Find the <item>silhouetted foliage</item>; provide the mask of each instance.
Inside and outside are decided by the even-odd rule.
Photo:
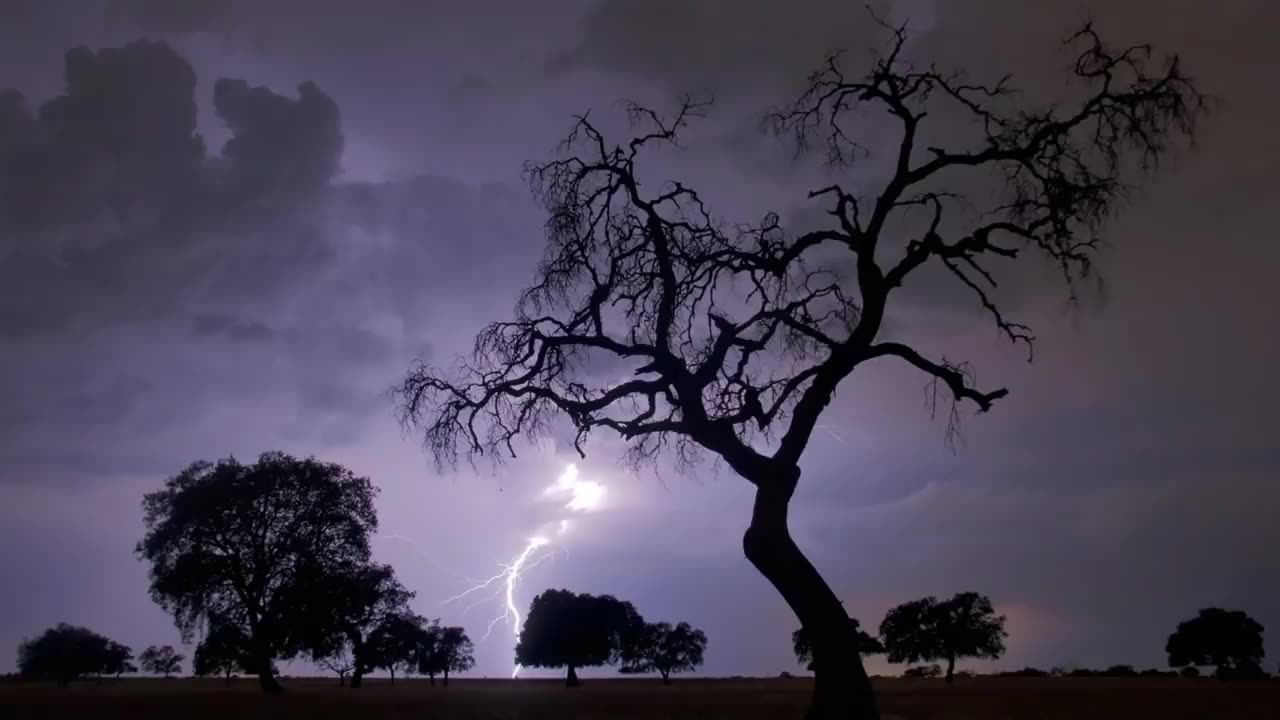
[[[140,665],[144,671],[155,674],[160,674],[167,678],[176,673],[180,672],[185,655],[178,653],[169,645],[150,646],[143,651],[139,657]]]
[[[271,669],[274,660],[292,658],[329,633],[313,625],[329,615],[313,607],[324,600],[323,581],[334,572],[368,563],[369,537],[377,525],[372,501],[375,491],[368,479],[359,477],[338,465],[276,453],[265,453],[251,466],[231,458],[214,463],[198,461],[166,482],[164,489],[145,496],[143,507],[147,533],[137,547],[138,554],[150,563],[151,595],[171,616],[187,641],[201,624],[215,621],[236,624],[248,639],[250,666],[268,693],[282,690]]]
[[[1032,667],[1026,667],[1022,669],[1013,671],[1006,671],[997,673],[997,677],[1016,678],[1033,678],[1048,677],[1050,673],[1040,669]],[[957,672],[957,676],[962,674]]]
[[[327,570],[311,584],[315,588],[312,597],[321,600],[306,603],[306,611],[315,615],[306,624],[309,631],[317,634],[307,640],[314,660],[339,673],[341,682],[347,670],[352,671],[351,688],[362,687],[363,675],[374,667],[373,659],[367,656],[367,643],[371,632],[385,621],[408,612],[408,603],[415,595],[400,584],[389,565],[363,563],[358,565]],[[339,658],[348,655],[351,663],[343,663]]]
[[[1114,665],[1109,667],[1099,674],[1104,677],[1112,677],[1125,678],[1136,677],[1140,674],[1133,666],[1121,664],[1122,665]]]
[[[1140,677],[1149,678],[1175,678],[1179,677],[1179,672],[1175,671],[1164,671],[1153,668],[1147,668],[1138,673]]]
[[[330,651],[328,655],[314,659],[318,666],[335,673],[339,676],[340,686],[346,686],[346,676],[354,670],[356,666],[355,660],[347,644],[343,643]]]
[[[200,677],[222,675],[225,683],[229,685],[233,674],[240,672],[252,672],[252,664],[249,639],[237,624],[213,620],[203,638],[196,648],[193,659],[193,674]]]
[[[899,605],[888,612],[880,627],[880,635],[886,649],[888,660],[895,663],[940,660],[947,660],[946,680],[952,682],[956,659],[967,657],[996,659],[1004,653],[1004,617],[996,615],[989,599],[975,592],[963,592],[943,601],[929,597]]]
[[[131,648],[115,641],[108,640],[103,652],[103,661],[99,673],[113,675],[118,678],[121,674],[138,672],[138,668],[133,662],[133,652]]]
[[[1261,666],[1265,654],[1263,637],[1264,627],[1242,611],[1230,611],[1218,608],[1206,608],[1200,610],[1195,618],[1180,623],[1168,639],[1165,647],[1170,667],[1197,666],[1215,666],[1220,679],[1254,679],[1265,676]]]
[[[1185,678],[1197,678],[1201,677],[1201,672],[1196,666],[1192,665],[1192,666],[1183,667],[1178,672],[1179,676]]]
[[[59,687],[66,687],[71,681],[86,675],[119,674],[136,670],[130,661],[132,650],[86,628],[61,622],[33,639],[24,639],[19,645],[17,663],[20,676],[29,679],[53,680]]]
[[[1032,107],[1004,80],[990,84],[906,60],[907,33],[883,24],[889,38],[887,52],[875,56],[866,74],[849,75],[835,54],[813,75],[801,97],[766,118],[770,130],[793,137],[802,152],[818,139],[830,164],[843,167],[873,152],[850,135],[877,112],[896,126],[900,141],[886,145],[893,170],[882,183],[863,175],[855,187],[837,183],[810,193],[810,198],[830,203],[830,226],[799,235],[785,233],[778,214],[764,211],[756,224],[728,224],[716,219],[697,190],[682,183],[657,184],[641,168],[654,149],[678,148],[686,124],[707,111],[709,103],[686,98],[671,117],[632,104],[637,136],[623,142],[609,141],[586,115],[578,117],[556,160],[527,166],[527,180],[547,211],[547,247],[535,281],[521,296],[513,320],[492,323],[477,336],[473,358],[448,371],[418,363],[400,387],[402,419],[422,429],[426,446],[442,466],[455,463],[461,453],[500,460],[518,440],[545,436],[558,416],[574,424],[579,453],[593,430],[608,430],[630,442],[629,459],[646,463],[670,447],[682,465],[708,451],[756,487],[756,500],[744,543],[745,555],[775,587],[813,636],[817,664],[812,715],[875,718],[875,701],[841,602],[789,535],[787,511],[800,477],[800,459],[836,389],[856,369],[881,358],[902,362],[925,374],[934,396],[949,402],[948,435],[955,430],[962,402],[987,412],[1007,391],[979,389],[967,363],[929,358],[914,346],[880,337],[892,294],[925,265],[933,265],[973,297],[1007,339],[1031,347],[1031,331],[1005,315],[989,294],[1000,270],[1029,249],[1057,263],[1069,284],[1090,270],[1102,225],[1119,209],[1132,171],[1154,168],[1177,140],[1191,134],[1206,105],[1176,59],[1145,47],[1111,48],[1087,25],[1065,41],[1078,91],[1072,101]],[[959,114],[971,133],[950,148],[926,146],[926,121]],[[587,361],[614,358],[635,375],[622,383],[590,377]]]
[[[902,678],[936,678],[942,675],[942,670],[940,665],[936,664],[913,666],[909,667],[904,670],[902,674]]]
[[[803,627],[793,632],[792,636],[793,650],[799,663],[806,663],[806,668],[811,671],[815,669],[814,663],[813,648],[807,631]],[[880,654],[885,652],[883,645],[877,638],[873,637],[861,629],[860,622],[854,618],[849,618],[851,630],[857,638],[860,655]]]
[[[620,672],[629,674],[659,672],[665,685],[670,685],[670,674],[696,670],[703,662],[703,657],[707,644],[707,638],[704,632],[682,621],[673,627],[669,622],[647,623],[642,622],[627,629],[622,635],[621,662]]]
[[[416,670],[423,649],[430,641],[424,618],[406,610],[386,616],[369,634],[363,659],[356,662],[365,664],[366,669],[379,668],[388,672],[394,685],[397,669],[407,676]]]
[[[419,674],[428,676],[431,685],[435,686],[435,676],[442,673],[444,687],[448,686],[450,673],[465,672],[474,667],[474,647],[464,628],[455,626],[441,626],[437,618],[426,630],[424,642],[419,648],[416,660]]]
[[[624,648],[623,635],[634,630],[644,622],[631,604],[608,595],[594,596],[586,593],[578,594],[563,589],[545,591],[534,598],[520,634],[516,648],[516,662],[522,665],[549,668],[566,667],[566,686],[578,686],[577,668],[603,665],[619,661]]]

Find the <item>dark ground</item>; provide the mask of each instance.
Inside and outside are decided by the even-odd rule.
[[[0,719],[15,720],[22,718],[116,718],[170,720],[286,718],[359,718],[363,720],[422,718],[526,719],[695,718],[800,718],[810,685],[807,679],[682,680],[667,688],[654,679],[588,680],[577,690],[567,690],[557,681],[454,680],[450,688],[430,687],[424,679],[398,680],[394,687],[382,678],[357,691],[339,687],[333,680],[286,680],[290,692],[281,697],[263,697],[253,680],[238,680],[228,689],[218,681],[182,679],[128,679],[120,681],[80,682],[63,691],[46,684],[0,683]],[[1014,679],[974,678],[947,687],[939,680],[878,679],[876,685],[885,719],[966,719],[1079,718],[1095,720],[1142,718],[1280,718],[1280,681],[1226,684],[1210,679]]]

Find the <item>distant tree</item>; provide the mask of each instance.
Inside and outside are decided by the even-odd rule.
[[[357,658],[357,663],[367,663],[366,669],[380,668],[390,673],[391,683],[395,683],[396,671],[401,670],[403,674],[411,674],[417,667],[423,645],[429,641],[425,619],[411,612],[405,611],[384,618],[369,634],[363,660]]]
[[[66,687],[71,681],[86,675],[126,671],[126,666],[115,666],[111,649],[125,647],[114,643],[107,638],[86,628],[65,623],[45,630],[41,635],[33,639],[23,639],[18,648],[18,667],[20,675],[27,678],[52,680],[60,687]]]
[[[230,685],[232,675],[238,672],[249,672],[252,665],[248,638],[236,623],[215,622],[208,630],[205,636],[196,648],[193,659],[193,674],[200,677],[222,675],[225,684]]]
[[[1137,677],[1140,673],[1131,665],[1122,664],[1110,666],[1099,674],[1104,677],[1119,677],[1126,678]]]
[[[1178,672],[1179,675],[1184,678],[1198,678],[1202,675],[1200,671],[1195,665],[1190,665],[1182,668]]]
[[[344,642],[330,649],[330,653],[314,660],[321,667],[335,673],[339,676],[340,686],[346,686],[346,676],[354,670],[356,666],[354,658],[348,645]]]
[[[435,676],[442,673],[444,686],[448,688],[450,673],[465,672],[474,667],[474,647],[464,628],[455,626],[441,626],[437,618],[426,630],[424,641],[419,650],[417,660],[419,674],[427,675],[431,685],[435,686]]]
[[[352,566],[329,569],[310,583],[315,588],[303,602],[305,609],[301,612],[314,616],[305,622],[308,634],[306,643],[310,648],[313,660],[319,663],[337,656],[350,655],[351,688],[361,688],[364,674],[374,667],[373,658],[369,657],[367,645],[371,632],[386,620],[409,612],[408,604],[416,594],[405,589],[396,578],[392,566],[372,563],[363,563]]]
[[[546,591],[535,597],[521,631],[516,648],[516,663],[527,666],[553,668],[567,667],[566,687],[576,687],[579,683],[576,668],[606,665],[619,660],[623,647],[622,636],[644,622],[631,604],[608,595],[577,594],[563,589]]]
[[[1168,639],[1165,647],[1170,667],[1199,666],[1215,666],[1218,677],[1224,679],[1246,679],[1264,676],[1261,666],[1265,654],[1263,636],[1265,627],[1241,611],[1230,611],[1218,608],[1204,608],[1194,618],[1180,623]]]
[[[592,432],[612,431],[629,444],[629,460],[647,463],[669,448],[683,466],[710,452],[751,485],[756,495],[743,545],[746,558],[770,581],[813,637],[817,662],[811,715],[874,718],[879,712],[841,601],[789,534],[788,510],[801,476],[802,458],[825,411],[847,378],[875,363],[898,362],[922,373],[949,408],[948,437],[964,405],[988,412],[1007,390],[979,387],[968,364],[929,356],[900,340],[910,329],[883,335],[904,287],[939,279],[968,294],[1010,342],[1032,345],[1032,330],[1005,315],[990,288],[1030,266],[1018,261],[1037,254],[1058,266],[1067,284],[1089,273],[1104,225],[1121,208],[1131,181],[1157,166],[1194,128],[1206,104],[1176,58],[1144,46],[1112,48],[1087,24],[1065,41],[1071,91],[1042,103],[1003,80],[988,82],[927,63],[905,31],[877,20],[888,42],[860,69],[834,54],[810,76],[798,98],[765,116],[767,128],[794,139],[798,151],[815,148],[837,169],[870,158],[871,172],[809,192],[809,198],[829,204],[826,224],[807,233],[788,233],[777,214],[762,210],[753,224],[725,222],[706,204],[705,194],[686,184],[656,180],[645,161],[683,143],[687,124],[707,111],[706,104],[688,100],[670,117],[633,104],[629,114],[639,127],[631,138],[609,138],[586,113],[577,118],[558,158],[527,166],[528,182],[548,212],[546,249],[534,283],[520,297],[512,319],[489,324],[476,338],[474,354],[450,370],[419,363],[408,372],[400,391],[402,419],[419,427],[439,464],[454,464],[460,453],[501,458],[520,439],[538,439],[564,418],[574,426],[580,453]],[[594,378],[588,368],[603,355],[635,374],[622,382]],[[883,117],[893,129],[892,142],[866,141],[857,131],[882,125],[866,118]],[[961,133],[943,146],[948,127]]]
[[[940,665],[936,664],[914,666],[906,668],[901,675],[905,678],[936,678],[942,675],[942,670]]]
[[[694,670],[703,663],[703,657],[707,644],[707,635],[683,621],[673,627],[669,622],[655,623],[644,623],[623,633],[621,655],[623,662],[619,672],[628,673],[642,673],[659,672],[665,685],[671,685],[670,674]]]
[[[798,662],[806,664],[807,670],[814,671],[813,645],[809,638],[809,633],[802,627],[792,633],[793,650]],[[854,618],[849,618],[851,630],[857,639],[860,654],[864,656],[885,653],[884,647],[881,642],[861,629],[859,621]]]
[[[172,646],[168,645],[161,646],[150,646],[142,652],[139,658],[142,669],[153,674],[161,674],[167,678],[176,673],[180,672],[185,656],[176,652]]]
[[[890,663],[947,660],[946,681],[952,683],[956,659],[966,657],[998,659],[1005,650],[1003,641],[1007,634],[1003,629],[1005,617],[996,615],[989,598],[973,592],[963,592],[943,601],[930,597],[902,604],[890,610],[880,627],[880,635]]]
[[[131,648],[120,643],[109,640],[104,648],[103,661],[100,671],[105,674],[113,675],[117,677],[125,673],[136,673],[139,669],[133,662],[133,652]]]
[[[330,634],[312,626],[319,618],[332,617],[312,607],[326,598],[318,584],[334,570],[365,564],[369,557],[369,537],[377,525],[373,502],[375,491],[368,478],[357,477],[341,466],[274,452],[261,455],[256,463],[247,466],[231,458],[212,463],[200,460],[167,481],[163,490],[147,494],[143,502],[146,533],[136,548],[139,556],[150,563],[151,596],[172,615],[185,641],[190,641],[197,629],[212,619],[237,624],[248,640],[248,664],[266,692],[283,691],[272,670],[275,659],[288,659],[307,649],[309,642]]]

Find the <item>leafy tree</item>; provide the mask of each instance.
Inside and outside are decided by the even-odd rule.
[[[225,684],[230,685],[232,675],[238,672],[248,672],[252,662],[250,658],[249,641],[240,627],[236,623],[214,622],[197,647],[193,659],[193,673],[197,676],[223,675]]]
[[[318,591],[321,580],[337,569],[365,564],[369,557],[369,536],[377,527],[371,482],[340,466],[274,452],[261,455],[256,463],[247,466],[231,458],[215,462],[198,461],[167,481],[162,490],[146,495],[143,504],[147,532],[136,548],[139,556],[150,563],[151,595],[169,613],[188,642],[197,628],[213,620],[236,624],[248,639],[248,665],[266,692],[283,691],[272,670],[275,659],[289,659],[306,649],[309,641],[328,635],[312,625],[326,615],[311,608],[326,597]]]
[[[1196,617],[1178,624],[1165,645],[1170,667],[1215,665],[1218,677],[1226,679],[1259,677],[1264,675],[1261,665],[1265,655],[1263,637],[1264,627],[1242,611],[1230,611],[1218,608],[1206,608],[1200,610]]]
[[[168,679],[172,674],[180,672],[185,656],[176,652],[172,646],[168,645],[161,646],[150,646],[143,651],[139,658],[143,670],[155,674],[161,674]]]
[[[946,679],[949,684],[953,681],[955,660],[964,657],[997,659],[1005,650],[1003,640],[1007,635],[1003,628],[1005,617],[996,615],[988,597],[972,592],[963,592],[941,602],[932,596],[903,604],[889,611],[880,627],[880,634],[890,663],[947,660]]]
[[[306,612],[316,615],[305,624],[318,635],[308,640],[314,661],[320,662],[343,655],[350,655],[351,688],[362,687],[363,674],[374,667],[371,658],[366,657],[368,639],[374,628],[391,618],[408,613],[408,604],[415,594],[401,586],[390,565],[363,563],[329,571],[317,579],[311,597],[321,602],[308,601]]]
[[[622,656],[625,661],[619,671],[625,673],[642,673],[659,672],[665,685],[670,685],[670,673],[692,671],[702,664],[708,638],[703,631],[693,628],[687,622],[681,622],[673,627],[669,622],[645,623],[638,628],[623,634]]]
[[[416,669],[423,647],[429,640],[424,618],[413,613],[406,611],[389,616],[370,632],[363,660],[357,658],[357,664],[366,663],[366,669],[380,668],[386,670],[390,675],[392,684],[395,683],[396,670],[400,669],[404,674],[409,674]]]
[[[793,650],[799,663],[806,663],[807,669],[811,671],[815,669],[812,643],[809,639],[807,631],[802,627],[792,633]],[[860,655],[880,654],[885,652],[883,645],[879,641],[861,629],[859,621],[854,618],[849,618],[851,629],[858,641]]]
[[[442,673],[444,686],[448,688],[450,672],[465,672],[474,667],[474,646],[462,627],[452,626],[440,626],[438,618],[426,630],[426,634],[417,659],[419,673],[429,677],[431,685],[435,686],[435,676]]]
[[[687,98],[671,117],[633,104],[638,134],[621,142],[607,138],[586,114],[578,117],[556,160],[528,165],[526,177],[547,211],[547,246],[534,284],[521,294],[513,319],[490,324],[477,336],[472,357],[451,370],[419,363],[409,370],[399,390],[401,419],[419,428],[438,465],[451,466],[464,454],[500,460],[520,441],[554,432],[559,417],[573,424],[580,454],[592,431],[612,431],[629,443],[629,460],[652,462],[668,447],[684,465],[708,451],[754,487],[756,499],[742,545],[749,561],[772,583],[813,637],[817,666],[811,715],[876,718],[875,700],[841,602],[788,532],[788,506],[801,478],[801,460],[823,412],[846,377],[875,362],[897,361],[920,371],[949,410],[949,436],[964,405],[986,412],[1008,391],[979,388],[968,364],[935,358],[881,331],[898,287],[936,280],[968,293],[1009,340],[1031,347],[1032,331],[1005,315],[990,290],[1026,255],[1039,254],[1057,264],[1068,284],[1089,272],[1105,221],[1114,216],[1132,180],[1167,156],[1177,141],[1192,134],[1206,104],[1176,59],[1146,46],[1113,49],[1088,24],[1066,40],[1074,88],[1071,98],[1036,106],[1005,81],[987,83],[907,58],[905,30],[885,26],[889,44],[862,75],[846,68],[837,54],[816,71],[799,99],[766,116],[766,126],[806,149],[820,146],[835,167],[883,151],[887,176],[860,175],[857,186],[837,182],[808,196],[829,206],[829,226],[789,235],[773,211],[754,224],[720,223],[697,190],[683,183],[659,184],[643,168],[653,151],[680,147],[684,129],[709,106]],[[853,133],[879,112],[896,127],[897,143],[859,144]],[[619,383],[591,375],[603,360],[634,370],[633,378]]]
[[[576,668],[598,666],[618,661],[624,649],[623,636],[644,622],[631,604],[609,595],[595,596],[561,589],[545,591],[534,598],[520,634],[516,648],[516,662],[522,665],[549,668],[566,667],[566,687],[575,687],[579,684]]]
[[[122,665],[117,669],[115,662],[120,648],[128,649],[86,628],[65,623],[45,630],[41,635],[33,639],[23,639],[18,648],[18,668],[21,675],[28,678],[53,680],[59,687],[66,687],[72,681],[85,675],[123,672],[128,669]]]
[[[125,673],[135,673],[139,670],[133,662],[133,652],[131,648],[115,641],[108,640],[103,650],[102,661],[99,673],[113,675],[117,677]]]

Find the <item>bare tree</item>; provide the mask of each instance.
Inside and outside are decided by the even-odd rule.
[[[808,197],[830,205],[830,227],[796,236],[786,233],[773,212],[754,225],[729,227],[714,220],[697,190],[675,181],[652,192],[637,179],[642,157],[657,146],[679,146],[680,132],[709,105],[687,98],[672,117],[633,104],[629,112],[640,133],[621,145],[610,144],[586,114],[577,118],[557,160],[526,166],[527,180],[548,211],[546,253],[534,285],[521,294],[513,320],[492,323],[477,336],[473,356],[451,371],[416,364],[399,387],[402,420],[424,432],[426,446],[443,467],[466,457],[514,455],[513,441],[546,435],[558,413],[574,424],[577,450],[597,428],[613,431],[629,442],[628,460],[651,461],[669,446],[683,464],[707,450],[756,488],[753,513],[743,539],[744,554],[776,588],[812,635],[817,672],[810,717],[877,717],[876,703],[859,656],[859,645],[840,601],[788,533],[788,506],[801,474],[798,462],[837,386],[857,368],[877,358],[897,358],[923,373],[955,419],[965,403],[985,413],[1007,390],[978,388],[967,364],[929,357],[906,343],[878,339],[890,297],[913,272],[936,263],[968,291],[1011,341],[1031,347],[1031,329],[1007,317],[992,299],[997,269],[1033,250],[1057,261],[1068,284],[1089,272],[1101,226],[1125,196],[1128,178],[1153,169],[1179,139],[1190,137],[1206,103],[1174,57],[1145,46],[1111,49],[1088,25],[1067,39],[1080,99],[1033,110],[1003,81],[985,85],[933,67],[918,69],[904,58],[905,28],[886,27],[890,40],[863,76],[849,77],[835,55],[815,74],[797,101],[767,115],[766,126],[807,148],[824,146],[829,163],[845,166],[871,153],[851,138],[852,116],[883,112],[900,130],[888,178],[876,188],[824,187]],[[927,117],[949,112],[964,116],[975,136],[953,148],[929,146],[922,131]],[[635,376],[613,384],[592,380],[585,363],[601,355],[631,364]],[[994,175],[999,181],[984,207],[954,189],[972,189]],[[921,232],[906,238],[887,228],[892,220],[916,214]],[[832,257],[844,258],[855,268],[849,277]]]

